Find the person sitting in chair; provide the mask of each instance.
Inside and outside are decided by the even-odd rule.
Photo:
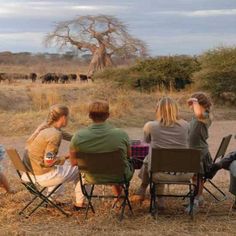
[[[111,152],[120,149],[121,151],[125,167],[125,172],[127,180],[130,180],[132,177],[134,172],[131,164],[129,161],[130,153],[130,149],[129,138],[126,132],[109,124],[107,120],[109,117],[109,104],[105,101],[99,100],[92,102],[89,106],[89,118],[92,120],[93,124],[86,128],[82,129],[74,135],[71,141],[70,148],[70,153],[72,165],[77,165],[77,158],[80,158],[77,155],[78,151],[88,153],[96,153]],[[90,174],[86,174],[85,178],[90,182],[107,182],[111,181],[118,182],[119,180],[117,176],[109,176]],[[114,196],[119,196],[122,190],[122,188],[118,185],[113,185],[112,188]]]
[[[68,142],[71,138],[73,136],[61,130],[61,128],[66,127],[68,121],[69,111],[68,107],[60,104],[57,104],[50,107],[50,110],[48,116],[47,121],[41,124],[34,132],[27,141],[26,147],[26,151],[23,160],[28,169],[32,171],[37,182],[42,186],[48,188],[48,194],[58,185],[62,183],[74,181],[75,187],[76,202],[74,206],[74,210],[79,210],[77,209],[83,207],[84,197],[80,186],[79,179],[79,171],[77,167],[72,167],[69,161],[67,161],[69,155],[62,156],[58,156],[58,152],[62,139],[66,139]],[[26,175],[22,176],[23,181],[27,181],[28,179]]]
[[[151,148],[188,148],[188,138],[189,126],[188,122],[184,120],[179,118],[178,107],[177,103],[173,99],[169,97],[164,97],[157,103],[156,114],[156,120],[147,122],[143,128],[144,134],[144,141],[150,144]],[[137,196],[138,200],[143,201],[145,197],[146,190],[149,184],[149,178],[148,167],[151,162],[151,152],[149,152],[140,171],[139,176],[142,181],[140,186],[137,192]],[[190,179],[193,175],[177,173],[173,174],[165,173],[154,173],[153,179],[172,180],[174,177],[176,181],[187,178]],[[159,210],[164,209],[164,201],[162,197],[158,197],[158,206]],[[160,186],[157,190],[158,194],[163,194],[164,186]]]

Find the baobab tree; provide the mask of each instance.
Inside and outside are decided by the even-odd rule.
[[[126,27],[123,22],[112,16],[104,15],[92,16],[88,15],[86,16],[81,16],[69,21],[60,22],[55,25],[54,30],[47,35],[45,39],[46,45],[55,45],[61,49],[65,47],[71,46],[76,48],[83,53],[91,53],[91,59],[87,75],[90,76],[96,71],[101,70],[105,67],[113,65],[112,56],[119,56],[125,58],[132,56],[146,56],[146,47],[144,42],[131,36],[128,32]]]

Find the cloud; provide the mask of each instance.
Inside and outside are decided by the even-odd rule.
[[[6,3],[2,3],[0,6],[0,18],[13,18],[11,17],[17,18],[21,17],[34,18],[41,18],[45,17],[50,18],[64,18],[67,16],[75,15],[81,13],[94,14],[95,12],[99,14],[103,13],[104,14],[114,14],[118,12],[126,10],[129,6],[109,5],[79,5],[75,3],[65,2],[57,2],[57,3],[50,1],[45,2],[41,2],[35,1],[37,2],[28,2],[22,3],[18,2]]]
[[[163,15],[174,15],[178,16],[195,17],[204,17],[221,16],[227,16],[236,15],[236,9],[218,9],[216,10],[205,10],[187,11],[158,11],[152,12],[152,14]]]

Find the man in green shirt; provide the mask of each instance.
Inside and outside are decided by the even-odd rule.
[[[132,166],[129,161],[130,153],[129,137],[128,137],[127,133],[120,129],[114,127],[105,121],[109,118],[109,104],[105,101],[95,101],[90,104],[89,109],[89,117],[94,123],[88,127],[81,130],[74,135],[71,141],[70,148],[70,153],[72,165],[77,165],[77,151],[88,153],[96,153],[111,152],[120,149],[121,151],[121,155],[125,165],[125,172],[127,180],[130,180],[132,177],[134,172]],[[90,182],[97,182],[101,183],[114,182],[119,182],[120,178],[119,176],[109,176],[94,174],[86,174],[85,179]],[[122,189],[119,185],[112,186],[114,195],[119,195]]]

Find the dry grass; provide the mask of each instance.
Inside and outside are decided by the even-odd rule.
[[[193,221],[184,213],[183,200],[167,199],[167,211],[158,216],[157,220],[153,220],[148,213],[149,200],[147,199],[142,206],[133,201],[134,216],[129,216],[128,210],[124,222],[117,221],[117,213],[110,210],[110,202],[95,201],[96,215],[89,214],[89,219],[85,221],[83,213],[74,213],[70,218],[66,218],[53,209],[44,208],[40,210],[28,220],[16,214],[30,198],[29,194],[22,188],[8,159],[3,162],[5,172],[11,184],[18,192],[14,195],[5,195],[2,189],[0,189],[0,235],[112,235],[193,235],[235,235],[236,228],[235,224],[236,216],[234,212],[229,213],[232,195],[229,199],[221,204],[214,204],[212,198],[205,193],[205,197],[207,201],[206,208],[202,208]],[[95,83],[82,84],[78,83],[62,85],[43,85],[39,83],[34,84],[25,81],[12,84],[0,84],[0,141],[6,148],[13,146],[23,153],[26,138],[47,115],[48,107],[54,103],[65,103],[70,107],[71,119],[68,129],[73,132],[80,127],[90,124],[87,114],[88,102],[94,99],[106,99],[110,101],[111,107],[111,123],[126,129],[132,139],[141,138],[143,132],[141,128],[146,121],[154,119],[154,110],[156,102],[163,94],[157,93],[146,94],[133,91],[129,91],[115,87],[111,84]],[[236,129],[236,124],[232,121],[214,121],[210,131],[210,137],[209,142],[212,154],[216,152],[221,138]],[[185,104],[191,90],[170,95],[179,101],[181,109],[181,116],[190,120],[191,114]],[[229,108],[215,107],[215,120],[235,120],[236,112]],[[228,183],[228,176],[226,172],[221,172],[215,180],[227,193]],[[61,200],[72,203],[73,195],[73,185],[69,184],[64,195]],[[131,184],[131,195],[135,192],[140,182],[135,174]],[[63,143],[60,152],[68,152],[68,143]],[[235,141],[232,142],[228,151],[232,151],[235,147]],[[71,211],[71,207],[67,205],[66,210]],[[211,205],[209,215],[207,212]]]
[[[87,112],[88,105],[91,100],[98,99],[104,99],[110,101],[111,113],[110,122],[121,127],[142,127],[147,120],[151,120],[155,118],[154,110],[157,100],[164,95],[158,92],[149,94],[136,91],[127,90],[120,88],[108,83],[105,84],[101,82],[89,83],[55,84],[49,84],[47,85],[39,83],[33,84],[28,81],[20,81],[12,84],[4,83],[0,84],[0,133],[4,136],[12,136],[29,134],[41,122],[46,118],[49,106],[56,103],[63,103],[69,106],[71,113],[71,120],[68,129],[73,131],[79,127],[90,124]],[[186,101],[190,94],[191,90],[179,93],[171,93],[170,96],[174,97],[180,104],[181,115],[187,120],[191,118],[191,113],[186,105]],[[215,108],[215,118],[219,120],[226,119],[234,119],[236,116],[235,110],[224,108]]]
[[[232,195],[228,194],[229,199],[216,205],[213,200],[205,191],[204,196],[206,200],[206,204],[195,217],[193,222],[184,211],[183,200],[167,199],[167,210],[160,214],[155,221],[148,213],[149,202],[148,197],[141,206],[136,202],[132,202],[135,216],[131,216],[127,210],[125,220],[119,223],[117,212],[110,210],[111,203],[107,201],[95,201],[96,214],[89,213],[89,219],[85,221],[83,212],[73,213],[71,217],[66,218],[53,209],[42,208],[34,215],[30,219],[26,219],[17,215],[19,211],[30,198],[30,196],[21,186],[17,178],[14,169],[7,158],[3,162],[5,173],[8,177],[11,184],[18,192],[14,195],[4,195],[4,191],[0,189],[0,235],[98,235],[171,235],[231,235],[235,235],[236,212],[229,212],[232,201]],[[209,142],[210,150],[213,155],[216,151],[222,137],[236,130],[236,122],[232,121],[214,121],[210,129],[210,135]],[[2,137],[1,142],[6,148],[14,146],[22,155],[27,136],[21,136],[19,137]],[[220,171],[214,180],[227,194],[229,180],[227,171]],[[74,198],[72,184],[68,184],[64,195],[60,199],[71,204]],[[131,139],[139,139],[142,135],[142,128],[125,128]],[[140,182],[136,173],[131,183],[131,195],[135,192]],[[63,142],[59,153],[65,153],[68,149],[68,142]],[[229,152],[235,149],[235,140],[232,140],[228,149]],[[71,212],[71,205],[67,205],[65,209]],[[180,189],[170,188],[170,190],[180,191]]]

